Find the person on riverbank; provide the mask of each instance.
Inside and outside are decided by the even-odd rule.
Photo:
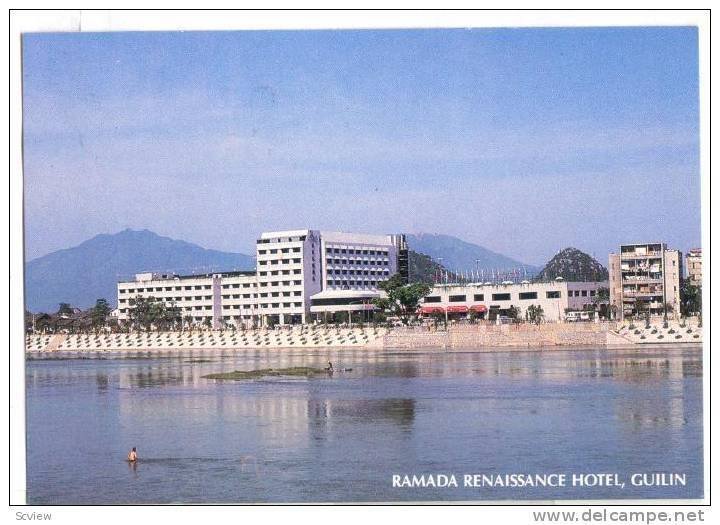
[[[135,462],[137,459],[137,454],[136,447],[133,447],[131,451],[128,454],[128,458],[127,456],[128,461],[133,462]]]

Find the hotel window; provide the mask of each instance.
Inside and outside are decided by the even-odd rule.
[[[498,293],[496,294],[492,294],[492,300],[495,301],[508,301],[512,298],[510,293]]]
[[[265,250],[258,250],[258,254],[262,254],[263,255],[267,253],[267,251]]]
[[[292,258],[293,263],[300,263],[301,261],[301,259],[299,258],[294,258],[293,260]]]
[[[522,300],[533,300],[538,298],[538,296],[537,292],[523,292],[519,293],[519,299]]]
[[[561,292],[559,291],[547,291],[546,294],[546,298],[551,299],[556,299],[561,297]]]
[[[450,295],[449,298],[449,302],[462,302],[466,301],[466,295]]]
[[[484,294],[474,294],[474,301],[484,301]]]
[[[583,297],[587,297],[587,290],[582,290],[581,292],[581,296]]]
[[[426,296],[424,300],[425,303],[437,303],[441,302],[441,297],[439,296]]]

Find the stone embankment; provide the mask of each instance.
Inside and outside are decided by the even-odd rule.
[[[616,326],[611,323],[546,323],[538,325],[524,323],[501,325],[481,324],[452,326],[447,330],[418,327],[394,330],[384,336],[384,347],[389,348],[419,348],[433,346],[453,349],[468,348],[477,349],[503,347],[536,348],[563,346],[598,346],[607,345],[607,333]]]
[[[273,348],[352,347],[381,348],[387,329],[378,327],[330,328],[308,326],[289,329],[233,331],[208,331],[120,333],[35,335],[26,336],[26,352],[53,352],[148,350],[218,349],[227,348]]]
[[[635,325],[626,324],[620,326],[617,330],[613,332],[616,341],[623,341],[635,344],[694,343],[702,343],[702,326],[698,326],[697,322],[669,323],[666,327],[663,322],[651,323],[647,324],[643,322],[640,322]]]
[[[56,352],[165,350],[268,348],[327,348],[407,349],[424,348],[468,349],[519,348],[547,349],[553,347],[602,346],[625,346],[639,344],[678,343],[691,343],[698,344],[702,342],[702,328],[690,323],[642,326],[621,325],[611,322],[597,323],[560,323],[495,325],[491,324],[451,325],[448,330],[424,326],[390,329],[375,327],[344,328],[309,326],[270,330],[169,332],[30,335],[26,336],[26,351],[34,353]]]

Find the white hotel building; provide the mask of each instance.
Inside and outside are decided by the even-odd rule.
[[[155,297],[180,308],[184,318],[191,317],[194,324],[206,324],[209,320],[215,329],[229,324],[250,326],[254,325],[306,323],[313,319],[321,319],[332,312],[372,310],[371,300],[380,296],[378,285],[398,272],[407,280],[408,273],[407,246],[404,235],[375,235],[307,230],[294,230],[262,233],[256,244],[257,269],[249,272],[230,272],[183,276],[152,273],[136,273],[135,280],[118,282],[118,320],[127,320],[132,301],[137,297]]]
[[[451,319],[464,318],[473,312],[478,318],[485,319],[506,315],[511,307],[518,308],[521,317],[525,317],[528,307],[532,305],[542,307],[545,321],[565,321],[568,311],[583,311],[593,306],[599,288],[607,287],[609,282],[573,282],[561,280],[546,282],[529,282],[497,284],[485,283],[459,284],[436,284],[431,292],[421,303],[420,313],[425,316],[444,315]]]

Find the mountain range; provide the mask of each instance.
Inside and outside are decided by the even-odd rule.
[[[148,230],[126,230],[118,233],[98,235],[72,248],[63,249],[29,261],[25,265],[25,281],[26,309],[33,311],[55,312],[60,302],[66,302],[76,307],[85,308],[94,305],[97,298],[105,298],[113,306],[116,302],[118,280],[132,278],[136,272],[152,271],[182,274],[207,273],[219,271],[254,269],[254,258],[248,255],[205,249],[194,244],[158,235]]]
[[[414,251],[429,256],[449,270],[463,272],[478,270],[493,271],[504,271],[524,268],[528,274],[535,274],[540,268],[522,262],[492,251],[481,246],[467,242],[452,236],[446,235],[421,233],[423,234],[410,234],[406,236],[409,247]]]
[[[245,254],[206,249],[194,244],[162,236],[147,230],[126,230],[117,233],[97,235],[75,247],[59,250],[25,263],[25,277],[26,309],[33,312],[55,312],[61,301],[80,308],[89,308],[99,298],[104,298],[114,305],[116,301],[116,284],[118,280],[133,278],[135,273],[150,271],[181,274],[190,274],[237,270],[250,270],[254,268],[254,257]],[[411,253],[411,271],[418,280],[432,281],[432,276],[444,267],[450,270],[469,270],[479,268],[505,269],[525,267],[530,272],[538,269],[487,249],[447,235],[422,234],[407,236]]]

